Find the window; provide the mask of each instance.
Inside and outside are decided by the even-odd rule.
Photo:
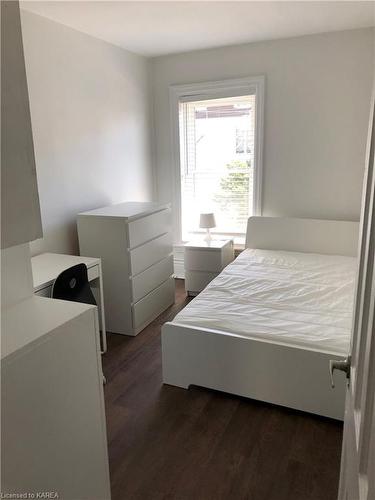
[[[253,144],[253,135],[250,130],[245,128],[246,129],[236,129],[236,153],[239,154],[245,154],[243,153],[250,154],[251,152],[251,144]]]
[[[190,239],[192,234],[200,232],[199,225],[199,214],[205,212],[214,212],[217,226],[212,232],[220,235],[243,236],[246,231],[247,220],[249,216],[260,213],[261,159],[263,84],[263,77],[259,78],[177,86],[171,86],[172,126],[174,121],[175,143],[176,183],[175,190],[176,222],[176,231],[183,242]]]

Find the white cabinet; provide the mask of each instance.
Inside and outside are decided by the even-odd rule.
[[[1,142],[1,245],[2,281],[1,316],[1,498],[58,498],[62,500],[110,500],[110,489],[101,363],[99,341],[97,309],[88,305],[33,296],[33,286],[28,242],[42,236],[42,232],[28,96],[23,52],[19,5],[18,1],[1,2],[2,107]]]
[[[34,495],[27,498],[37,498],[43,492],[55,492],[61,500],[110,500],[110,489],[101,363],[99,344],[97,310],[94,306],[33,296],[2,311],[2,358],[1,367],[2,389],[2,494]]]
[[[202,240],[186,243],[184,246],[185,285],[188,295],[195,295],[201,291],[234,259],[234,253],[233,240],[212,240],[208,242]]]
[[[77,220],[80,251],[82,255],[101,258],[103,271],[106,324],[108,331],[128,335],[136,335],[161,313],[174,302],[174,291],[171,222],[171,210],[168,204],[140,202],[128,202],[97,209],[79,214]]]

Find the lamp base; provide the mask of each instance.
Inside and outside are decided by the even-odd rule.
[[[205,235],[204,241],[209,242],[213,241],[212,240],[212,237],[210,231],[209,227],[208,229],[207,227],[206,237]]]

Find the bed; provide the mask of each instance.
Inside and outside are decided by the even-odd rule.
[[[169,323],[162,327],[163,382],[187,389],[191,385],[201,386],[338,419],[343,419],[346,378],[338,373],[335,388],[331,388],[328,368],[330,359],[343,359],[349,353],[356,270],[358,222],[287,218],[251,217],[248,222],[245,250],[189,304]]]

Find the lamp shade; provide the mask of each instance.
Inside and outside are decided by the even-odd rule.
[[[212,228],[216,227],[215,217],[213,213],[204,213],[200,214],[200,222],[199,227],[209,229],[207,228]]]

